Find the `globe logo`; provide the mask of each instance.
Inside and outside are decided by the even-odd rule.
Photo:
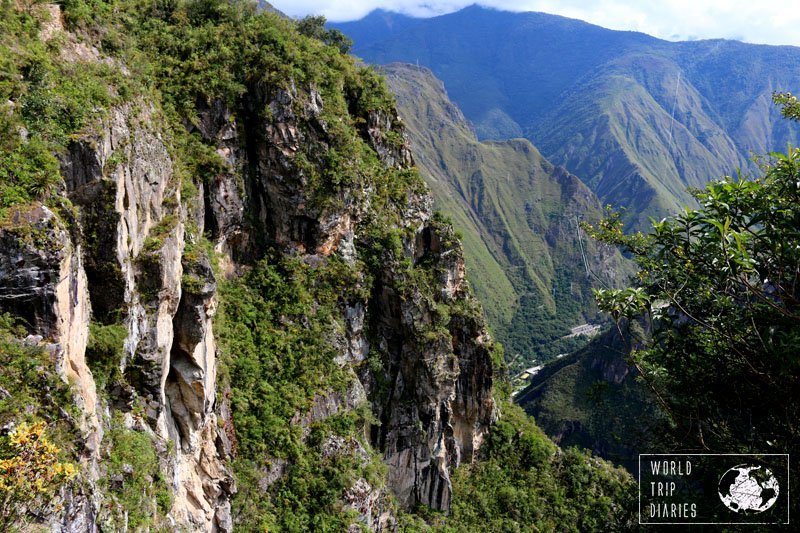
[[[755,514],[763,512],[772,507],[777,500],[779,493],[779,483],[771,471],[765,467],[747,464],[741,464],[731,468],[724,473],[720,479],[718,486],[718,494],[724,505],[734,512],[744,514]]]

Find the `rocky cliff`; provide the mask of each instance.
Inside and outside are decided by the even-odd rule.
[[[464,260],[452,228],[432,211],[432,200],[416,172],[393,106],[379,78],[330,47],[298,34],[290,23],[273,14],[202,14],[189,5],[187,17],[161,15],[165,28],[130,14],[113,23],[69,6],[23,12],[4,6],[6,20],[32,25],[25,46],[47,49],[48,86],[36,78],[22,54],[16,88],[3,95],[13,128],[4,126],[4,141],[12,154],[29,150],[37,136],[46,140],[44,157],[58,157],[46,190],[26,188],[25,176],[4,158],[6,186],[0,225],[0,311],[26,329],[23,342],[45,353],[52,366],[40,371],[58,375],[70,390],[69,420],[76,442],[62,441],[62,452],[78,465],[78,476],[65,483],[50,506],[20,505],[13,510],[23,519],[66,531],[166,528],[199,531],[229,531],[236,527],[352,527],[385,528],[395,523],[395,509],[421,504],[446,511],[450,505],[453,469],[472,461],[497,411],[492,396],[493,346],[465,277]],[[97,83],[109,98],[97,98],[88,117],[59,138],[28,113],[34,92],[59,98],[59,89]],[[184,85],[208,42],[198,37],[215,19],[219,32],[240,29],[241,47],[256,42],[256,49],[227,57],[236,89]],[[31,406],[25,414],[2,413],[6,434],[23,419],[41,417],[54,425],[60,416]],[[146,61],[121,45],[151,56],[156,87],[137,84]],[[322,468],[319,487],[298,488],[306,468]],[[138,40],[109,44],[109,31],[129,30]],[[167,36],[182,33],[188,56],[175,52]],[[290,496],[316,500],[308,511]],[[174,75],[159,70],[171,63]]]

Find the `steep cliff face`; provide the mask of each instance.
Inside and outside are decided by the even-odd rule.
[[[491,342],[465,279],[464,261],[452,228],[433,215],[431,198],[419,181],[395,191],[395,198],[382,205],[381,190],[387,184],[366,182],[337,188],[332,197],[322,197],[308,185],[316,172],[324,173],[332,161],[320,148],[338,143],[324,115],[326,103],[314,85],[303,89],[290,81],[288,89],[277,88],[265,98],[253,90],[244,107],[252,112],[237,129],[246,170],[244,201],[241,207],[247,221],[239,230],[251,247],[233,252],[241,258],[258,256],[258,246],[265,242],[310,265],[327,266],[333,259],[345,261],[357,276],[370,276],[359,296],[337,300],[334,320],[342,320],[344,331],[334,336],[336,365],[352,374],[345,394],[315,394],[310,411],[295,418],[305,427],[367,401],[378,422],[365,428],[369,441],[389,467],[386,484],[402,506],[410,507],[418,503],[447,511],[452,489],[449,473],[463,462],[470,462],[496,412],[491,396],[492,380]],[[412,159],[405,142],[388,142],[392,135],[402,139],[402,130],[393,110],[359,110],[357,100],[348,102],[362,126],[358,133],[381,167],[397,173],[388,179],[412,172]],[[372,503],[360,516],[377,529],[387,524],[387,516],[372,518]],[[298,154],[305,154],[311,168],[298,168]],[[367,482],[361,478],[351,490],[363,492]],[[227,227],[230,223],[214,218],[213,227]],[[269,109],[270,120],[255,110]],[[395,239],[392,246],[382,246],[386,238]],[[222,201],[212,198],[208,203],[220,205]]]
[[[492,396],[492,344],[467,283],[460,246],[450,226],[433,213],[431,197],[417,175],[396,114],[379,79],[329,47],[296,34],[292,24],[273,15],[248,15],[253,25],[328,58],[332,64],[292,75],[242,80],[243,89],[232,99],[196,94],[191,117],[179,121],[147,92],[111,103],[100,116],[69,136],[58,154],[58,180],[41,198],[1,205],[0,310],[17,318],[51,356],[54,371],[71,386],[81,439],[71,450],[80,474],[60,491],[60,502],[32,519],[66,531],[160,527],[201,531],[231,531],[237,524],[243,528],[330,524],[381,529],[395,525],[395,508],[422,504],[447,511],[451,498],[453,469],[472,461],[497,411]],[[47,40],[78,42],[55,7],[41,18]],[[83,44],[90,51],[69,61],[122,68],[96,48]],[[312,493],[299,485],[304,469],[320,467],[325,475]],[[291,498],[302,499],[317,497],[313,516],[300,513]],[[261,54],[278,54],[265,41]],[[14,143],[30,142],[15,130]],[[237,500],[237,480],[245,480]]]
[[[398,268],[389,261],[389,267],[377,281],[371,304],[374,311],[371,318],[384,371],[378,377],[385,389],[377,393],[376,411],[382,425],[372,428],[372,437],[382,451],[389,466],[389,483],[401,502],[407,505],[422,503],[437,509],[448,510],[452,489],[449,473],[462,462],[471,462],[494,415],[493,401],[491,397],[491,362],[488,337],[467,293],[463,261],[454,245],[454,236],[451,227],[432,224],[421,228],[410,248],[417,265],[428,260],[435,265],[431,277],[425,281],[393,274]],[[426,294],[424,283],[438,292]]]
[[[70,222],[70,233],[58,216],[44,206],[11,212],[15,224],[2,230],[4,241],[3,309],[27,319],[33,332],[57,343],[54,352],[57,372],[73,386],[82,418],[84,477],[91,484],[110,476],[105,465],[116,444],[103,437],[114,424],[143,433],[165,452],[159,457],[165,488],[175,495],[164,521],[201,529],[230,530],[229,500],[232,480],[225,462],[227,455],[219,440],[216,410],[216,352],[212,327],[216,286],[207,258],[184,269],[181,259],[184,251],[185,220],[172,163],[151,106],[143,103],[113,109],[94,135],[76,140],[62,159],[65,194],[77,208],[78,217]],[[115,372],[99,399],[94,378],[85,362],[90,314],[97,323],[116,324],[125,332],[118,360],[106,362]],[[75,530],[100,525],[122,527],[118,516],[107,511],[101,494],[96,494],[93,505],[85,506],[79,515],[56,518]],[[181,276],[196,276],[200,285],[186,288]]]

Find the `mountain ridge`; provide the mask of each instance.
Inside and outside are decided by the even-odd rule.
[[[646,228],[648,216],[659,217],[692,200],[684,190],[741,169],[746,174],[757,169],[750,156],[781,148],[800,139],[797,127],[780,120],[779,113],[769,104],[772,92],[800,84],[800,48],[789,46],[753,45],[730,40],[666,41],[638,33],[610,30],[584,22],[540,13],[513,13],[475,7],[427,20],[380,12],[383,32],[374,27],[381,21],[371,19],[368,32],[359,21],[332,25],[355,39],[354,53],[375,64],[403,61],[427,66],[447,85],[450,96],[472,123],[480,139],[526,136],[551,162],[563,166],[586,182],[604,202],[627,208],[629,225]],[[613,155],[615,159],[606,164],[600,159]],[[636,139],[646,140],[646,146],[636,146]],[[613,127],[603,126],[607,114]],[[388,19],[397,30],[386,29]],[[636,190],[640,198],[625,193]]]
[[[57,5],[0,3],[0,60],[9,76],[0,77],[0,250],[0,529],[79,531],[234,531],[474,530],[478,522],[506,531],[529,526],[551,531],[577,515],[577,524],[612,524],[620,529],[633,521],[630,474],[578,450],[559,450],[508,398],[495,370],[503,363],[466,277],[462,247],[452,226],[434,210],[429,190],[417,172],[392,97],[379,75],[355,61],[315,22],[300,24],[246,2],[204,0],[146,5],[135,0],[77,1]],[[472,494],[496,494],[498,485],[525,505],[480,504]]]

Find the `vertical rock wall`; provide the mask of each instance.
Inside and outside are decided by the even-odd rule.
[[[433,221],[432,199],[427,192],[409,192],[397,228],[404,234],[402,257],[385,255],[369,300],[343,308],[347,332],[341,347],[341,364],[359,363],[373,350],[379,353],[384,367],[379,377],[364,370],[355,386],[365,391],[381,424],[372,429],[372,442],[389,466],[388,485],[404,507],[419,503],[443,510],[449,509],[451,492],[450,472],[465,461],[470,463],[497,411],[491,396],[492,380],[491,345],[479,308],[468,290],[460,244],[449,225]],[[248,199],[245,209],[257,223],[248,230],[284,247],[289,253],[324,256],[336,252],[350,262],[359,256],[357,249],[373,245],[362,240],[370,212],[369,191],[350,189],[341,190],[334,207],[316,208],[308,194],[304,173],[293,162],[294,155],[304,143],[326,146],[326,124],[321,118],[325,103],[313,86],[304,93],[291,84],[289,90],[279,89],[268,100],[251,102],[249,109],[270,108],[271,120],[264,124],[256,113],[245,121],[250,174],[247,179]],[[387,168],[412,169],[413,161],[406,145],[391,146],[383,140],[387,131],[403,132],[397,118],[381,112],[369,112],[364,119],[364,136]],[[405,270],[405,259],[421,271],[430,271],[432,287],[416,287]],[[440,306],[470,308],[469,313],[454,316],[434,334]]]
[[[219,430],[216,411],[216,352],[212,324],[215,305],[216,281],[205,256],[185,266],[181,263],[185,244],[185,215],[170,155],[153,117],[154,109],[141,102],[112,110],[98,135],[75,142],[61,163],[67,192],[82,214],[79,226],[87,243],[86,258],[88,275],[79,267],[71,284],[86,295],[84,308],[74,307],[74,299],[60,285],[56,289],[54,322],[61,328],[70,328],[65,353],[64,376],[83,375],[85,379],[76,381],[79,391],[95,391],[90,373],[72,360],[82,360],[88,332],[88,303],[98,302],[94,318],[105,323],[121,322],[127,331],[122,358],[116,363],[124,379],[124,386],[110,391],[109,405],[105,405],[105,425],[116,411],[129,414],[135,407],[144,411],[146,426],[137,426],[133,417],[125,416],[126,424],[151,434],[167,451],[160,458],[176,497],[168,516],[169,523],[186,525],[198,530],[231,530],[229,507],[233,483],[226,464],[227,453],[223,445],[218,450]],[[94,460],[102,462],[99,445],[94,447]],[[185,275],[193,281],[187,290],[182,286]],[[80,312],[80,322],[66,318]],[[97,402],[92,393],[86,405]],[[68,264],[80,267],[80,259]]]
[[[114,446],[110,436],[120,429],[148,436],[172,495],[169,510],[152,525],[175,530],[232,531],[231,500],[236,488],[228,465],[233,453],[230,412],[226,402],[218,401],[217,349],[214,333],[218,283],[209,256],[197,243],[203,233],[212,241],[221,275],[234,278],[262,256],[266,246],[301,259],[313,268],[335,254],[373,281],[368,295],[342,304],[336,361],[354,377],[346,393],[321,391],[309,412],[298,412],[292,421],[308,430],[312,423],[368,403],[381,423],[371,429],[369,441],[331,439],[322,444],[323,454],[349,454],[370,462],[369,446],[379,451],[389,468],[386,483],[402,506],[422,504],[447,511],[451,497],[451,471],[474,456],[493,418],[491,344],[479,310],[468,289],[460,247],[451,227],[434,217],[428,191],[408,188],[386,214],[374,206],[377,183],[359,182],[359,175],[321,200],[319,186],[297,157],[301,151],[311,166],[324,167],[332,139],[323,96],[313,84],[302,88],[289,79],[282,87],[252,86],[235,113],[220,102],[197,101],[197,119],[186,127],[216,149],[223,168],[212,177],[178,175],[172,144],[155,105],[140,99],[108,110],[105,118],[61,153],[62,195],[75,206],[54,211],[40,204],[19,208],[0,232],[0,310],[19,315],[54,355],[57,372],[73,386],[83,437],[81,481],[49,522],[54,530],[81,531],[127,528],[127,515],[113,516],[114,491],[127,482],[124,475],[109,481],[107,460]],[[358,134],[385,168],[412,172],[414,166],[397,117],[392,112],[360,110],[354,101],[347,103]],[[355,510],[364,526],[377,530],[394,527],[387,491],[360,478],[341,496],[344,507]],[[86,357],[91,325],[124,330],[124,343],[112,364],[114,374],[99,392]],[[400,236],[400,249],[385,252],[367,273],[364,263],[376,225]],[[278,460],[262,482],[266,487],[282,475],[283,463]],[[380,369],[362,363],[369,357],[380,359]],[[182,198],[182,189],[197,197]]]

